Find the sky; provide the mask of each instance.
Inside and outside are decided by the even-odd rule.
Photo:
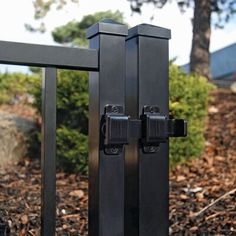
[[[119,10],[124,13],[125,20],[131,27],[141,23],[147,23],[171,29],[172,33],[172,38],[170,41],[170,59],[177,58],[176,63],[180,65],[187,63],[189,60],[189,56],[191,48],[192,30],[191,20],[193,15],[193,9],[188,9],[183,15],[179,10],[175,0],[170,4],[168,4],[161,10],[154,9],[152,5],[147,5],[143,8],[142,15],[136,14],[132,14],[127,0],[79,0],[79,5],[68,4],[66,8],[61,11],[52,10],[43,21],[44,21],[47,27],[47,31],[43,34],[39,33],[31,33],[27,31],[24,26],[25,23],[29,23],[35,26],[39,25],[41,21],[34,21],[34,14],[33,1],[29,0],[0,0],[0,25],[1,33],[0,40],[31,43],[50,45],[55,44],[51,36],[51,32],[55,27],[63,25],[72,20],[81,20],[84,15],[91,14],[100,11],[113,10],[111,11]],[[236,17],[229,23],[225,26],[223,30],[212,28],[210,51],[214,51],[230,44],[236,42]],[[8,67],[8,70],[27,70],[20,67]],[[1,66],[0,71],[4,71],[6,67]],[[154,19],[150,20],[152,15],[154,15]]]

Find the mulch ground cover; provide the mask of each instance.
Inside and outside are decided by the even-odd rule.
[[[170,220],[171,230],[174,235],[236,235],[236,95],[227,90],[220,89],[213,93],[214,99],[209,109],[209,114],[205,134],[207,140],[205,150],[201,157],[176,167],[171,171],[170,178]]]
[[[26,159],[14,167],[10,167],[7,171],[3,170],[0,173],[0,235],[17,235],[21,236],[30,235],[40,235],[40,184],[41,180],[40,165],[38,161],[31,161]],[[67,174],[62,172],[57,174],[57,209],[56,213],[57,217],[56,224],[56,229],[57,235],[65,236],[68,235],[74,236],[83,235],[83,236],[87,235],[87,222],[88,182],[86,177],[81,176],[74,174]],[[4,231],[11,233],[3,234]]]
[[[219,89],[213,93],[214,99],[209,109],[209,114],[208,121],[206,125],[206,146],[203,154],[199,158],[177,166],[170,171],[170,233],[173,235],[236,235],[236,119],[236,95],[227,90]],[[25,158],[21,162],[4,169],[0,169],[0,235],[16,235],[20,236],[31,235],[40,235],[40,162],[36,160],[33,161]],[[57,216],[56,227],[57,235],[79,235],[83,236],[87,235],[87,218],[88,186],[87,177],[76,174],[67,174],[60,171],[57,175]]]

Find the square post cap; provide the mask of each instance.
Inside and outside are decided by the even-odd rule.
[[[110,19],[105,19],[95,24],[88,28],[86,36],[88,40],[89,39],[97,35],[98,34],[104,34],[122,36],[127,36],[128,32],[128,28],[126,25],[122,24]]]
[[[129,29],[127,38],[125,39],[128,40],[134,37],[141,36],[151,37],[158,38],[167,39],[167,40],[171,38],[171,30],[157,26],[152,25],[148,24],[141,24]]]

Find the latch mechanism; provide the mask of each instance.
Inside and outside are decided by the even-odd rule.
[[[187,136],[187,123],[185,120],[181,119],[175,119],[172,117],[168,118],[167,116],[161,114],[159,108],[155,106],[145,106],[143,109],[143,114],[141,115],[142,125],[142,136],[143,152],[146,153],[154,153],[158,151],[159,145],[161,143],[167,142],[169,137],[183,137]]]
[[[124,114],[124,107],[117,105],[107,105],[105,108],[105,112],[104,116],[102,120],[101,129],[103,137],[104,153],[111,155],[116,155],[122,152],[124,145],[128,144],[131,138],[134,138],[139,140],[143,148],[143,153],[153,153],[157,152],[160,144],[161,143],[167,142],[169,137],[183,137],[187,135],[187,124],[186,120],[169,118],[166,116],[161,114],[159,108],[155,106],[145,106],[143,109],[143,113],[139,119],[130,119],[130,117]]]
[[[107,105],[105,108],[105,114],[102,121],[102,125],[101,127],[104,140],[104,150],[106,154],[112,155],[116,155],[122,152],[124,144],[128,144],[129,134],[129,117],[125,115],[124,114],[124,109],[122,106],[116,105]]]

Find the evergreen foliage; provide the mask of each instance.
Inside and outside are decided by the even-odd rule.
[[[171,164],[187,160],[193,157],[200,155],[203,149],[205,140],[204,139],[204,130],[207,113],[208,105],[210,99],[209,92],[215,87],[210,83],[208,82],[206,78],[192,74],[188,75],[182,71],[175,65],[170,65],[170,81],[169,90],[170,98],[169,103],[171,114],[178,118],[179,117],[184,118],[188,123],[188,136],[183,138],[176,138],[170,139],[170,160]]]
[[[19,100],[22,97],[29,91],[31,91],[34,85],[34,81],[37,81],[37,76],[22,74],[24,73],[11,73],[5,72],[7,73],[1,73],[0,76],[0,104],[13,104]]]
[[[92,15],[88,15],[83,17],[83,18],[80,22],[72,21],[68,22],[66,25],[58,27],[52,32],[53,37],[55,41],[61,44],[65,44],[76,45],[85,46],[89,43],[88,42],[86,38],[86,30],[92,25],[100,21],[101,20],[106,18],[111,19],[120,23],[124,23],[123,16],[123,14],[119,11],[111,12],[113,11],[107,11],[103,12],[98,12]]]

